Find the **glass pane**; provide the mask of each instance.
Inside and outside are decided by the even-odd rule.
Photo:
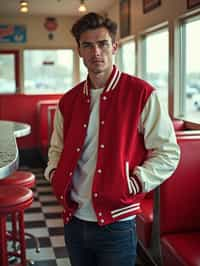
[[[132,39],[132,41],[129,41],[122,44],[119,50],[119,56],[120,60],[119,65],[120,70],[129,74],[134,75],[135,73],[135,43]]]
[[[24,50],[24,87],[26,93],[38,93],[36,94],[45,93],[63,93],[67,91],[72,88],[73,84],[73,50],[69,49],[61,50]]]
[[[87,73],[88,73],[87,69],[84,64],[82,58],[79,58],[80,66],[80,81],[82,81],[86,79],[87,77]]]
[[[197,32],[199,32],[200,26],[200,20],[198,20],[186,24],[186,79],[186,113],[186,117],[196,122],[200,122],[200,49],[200,39],[198,35],[197,36]]]
[[[13,54],[0,54],[0,93],[14,93],[16,92],[15,73],[15,58]]]
[[[168,110],[168,65],[169,49],[168,38],[169,38],[167,30],[163,30],[158,32],[147,35],[146,40],[146,80],[152,84],[156,89],[162,103]]]

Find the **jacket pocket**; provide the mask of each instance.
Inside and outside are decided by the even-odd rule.
[[[130,176],[130,172],[129,163],[130,162],[126,161],[125,166],[125,170],[127,182],[129,193],[135,195],[140,192],[141,192],[141,185],[137,177],[135,176]]]
[[[132,189],[131,184],[129,173],[129,163],[127,160],[125,163],[125,173],[127,182],[128,188],[129,193],[132,194],[133,193]]]

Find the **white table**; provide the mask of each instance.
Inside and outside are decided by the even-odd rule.
[[[18,168],[19,156],[18,149],[16,141],[16,138],[22,137],[27,135],[31,133],[31,128],[28,124],[11,121],[0,120],[0,179],[2,179],[11,174]]]

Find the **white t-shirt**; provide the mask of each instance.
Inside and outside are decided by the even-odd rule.
[[[90,115],[86,138],[83,146],[83,150],[80,158],[78,161],[72,180],[73,185],[71,192],[71,198],[80,205],[74,215],[78,218],[83,220],[92,221],[97,221],[96,215],[93,208],[91,195],[92,189],[93,178],[96,167],[97,155],[98,140],[99,126],[99,110],[100,96],[103,91],[103,87],[102,89],[91,89]]]

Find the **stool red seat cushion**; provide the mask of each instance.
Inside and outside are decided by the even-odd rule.
[[[11,212],[20,210],[25,208],[32,203],[33,199],[33,194],[31,190],[25,187],[17,186],[3,185],[5,186],[0,186],[0,213],[11,213]]]
[[[35,175],[32,173],[28,171],[15,171],[13,174],[5,178],[0,180],[0,185],[18,185],[23,186],[28,188],[32,188],[35,184]]]
[[[187,265],[194,266],[199,266],[200,264],[200,232],[187,232],[183,233],[177,233],[163,236],[161,240],[162,252],[163,257],[164,265],[177,266],[183,266]]]

